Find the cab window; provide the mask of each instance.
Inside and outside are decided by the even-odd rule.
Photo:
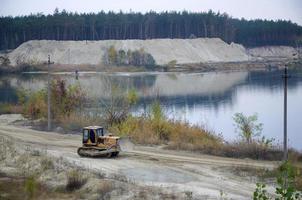
[[[87,142],[88,140],[88,130],[86,129],[84,129],[83,134],[83,142]]]
[[[104,136],[103,131],[103,129],[98,129],[96,130],[98,137],[103,136]]]
[[[91,142],[91,143],[95,143],[95,138],[96,140],[95,136],[96,138],[94,130],[90,129],[92,130],[89,130],[89,138]]]

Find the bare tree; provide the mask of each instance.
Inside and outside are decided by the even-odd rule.
[[[136,99],[136,94],[129,95],[129,93],[122,89],[122,86],[117,83],[114,83],[108,79],[104,79],[104,94],[108,94],[103,98],[101,100],[101,108],[103,112],[103,115],[108,126],[111,126],[116,123],[120,123],[124,120],[125,120],[128,114],[129,114],[130,106],[136,102],[135,97]]]

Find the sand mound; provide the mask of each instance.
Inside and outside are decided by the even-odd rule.
[[[298,57],[298,53],[297,49],[294,48],[289,46],[263,46],[265,47],[260,47],[247,49],[248,54],[254,59],[265,59],[274,60],[289,59],[293,59]]]
[[[126,51],[129,50],[137,50],[142,48],[153,56],[157,64],[162,65],[166,64],[172,60],[177,60],[177,63],[224,62],[235,62],[246,61],[250,58],[246,53],[245,48],[238,44],[228,44],[217,38],[199,38],[197,39],[163,39],[141,40],[115,40],[93,41],[64,41],[42,40],[36,40],[25,42],[9,54],[11,64],[15,66],[24,63],[35,64],[44,63],[47,59],[47,54],[51,55],[52,60],[57,64],[70,64],[81,65],[85,64],[96,65],[103,63],[103,55],[112,44],[117,50],[122,49]]]

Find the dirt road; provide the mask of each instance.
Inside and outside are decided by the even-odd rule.
[[[122,152],[119,157],[112,159],[102,158],[98,159],[82,158],[77,155],[77,147],[81,145],[81,136],[77,135],[65,135],[52,132],[46,132],[33,130],[25,127],[10,125],[11,122],[19,117],[13,115],[9,118],[3,115],[0,118],[0,135],[9,136],[15,139],[16,142],[21,145],[29,145],[46,150],[50,154],[57,157],[61,156],[77,165],[82,166],[90,170],[97,170],[108,175],[113,175],[118,174],[139,184],[164,187],[168,190],[189,191],[193,192],[193,197],[205,199],[219,199],[223,196],[232,199],[251,199],[252,192],[254,191],[256,179],[253,177],[240,177],[233,174],[230,170],[242,166],[266,168],[270,169],[276,166],[275,162],[256,161],[245,159],[234,159],[182,152],[163,150],[159,147],[148,147],[136,146],[127,141],[122,141]],[[273,187],[268,187],[268,191],[273,191]]]

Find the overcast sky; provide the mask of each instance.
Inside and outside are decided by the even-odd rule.
[[[225,12],[234,17],[239,18],[254,19],[258,18],[265,19],[274,19],[272,20],[281,19],[290,20],[299,24],[302,25],[302,0],[147,0],[79,0],[0,0],[0,16],[5,16],[9,15],[13,16],[20,15],[27,15],[31,13],[41,12],[45,14],[52,14],[57,6],[60,10],[65,9],[68,11],[77,11],[78,13],[87,12],[97,12],[102,10],[107,11],[112,10],[117,11],[121,10],[126,12],[133,11],[145,12],[151,10],[160,12],[161,11],[169,11],[173,10],[180,11],[184,10],[200,12],[201,11],[207,11],[211,9],[215,11]]]

